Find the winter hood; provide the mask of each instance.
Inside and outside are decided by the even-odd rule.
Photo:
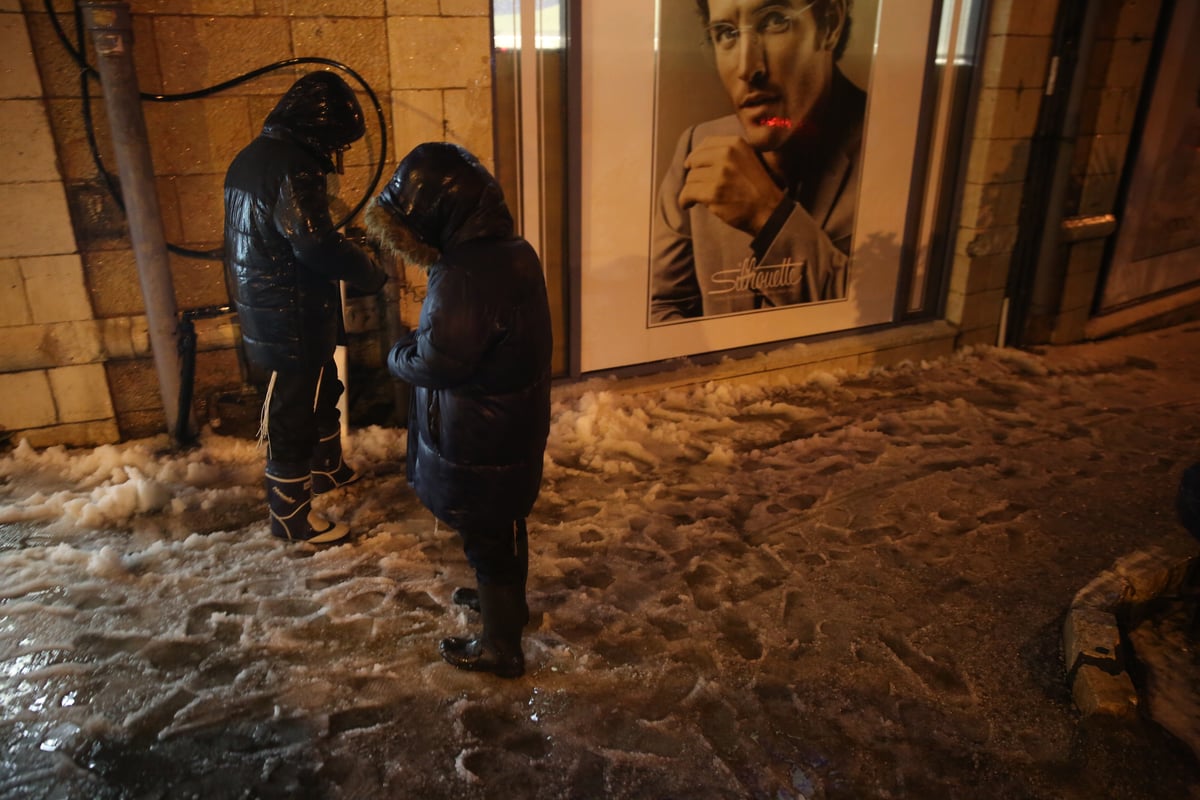
[[[363,111],[352,89],[338,76],[331,72],[319,71],[305,75],[296,81],[267,117],[263,129],[264,133],[287,133],[305,144],[327,159],[330,153],[348,146],[362,137],[366,131]]]
[[[509,239],[514,236],[514,223],[497,180],[468,150],[445,141],[420,144],[405,157],[366,213],[364,220],[369,234],[385,248],[416,264],[428,267],[448,248],[476,239],[489,238]]]

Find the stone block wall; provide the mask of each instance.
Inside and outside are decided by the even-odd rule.
[[[960,326],[960,345],[997,342],[1008,276],[1013,264],[1032,142],[1050,69],[1052,40],[1059,3],[1030,0],[996,0],[991,4],[982,66],[983,80],[977,107],[946,312],[947,320]],[[1063,207],[1054,211],[1064,222],[1054,277],[1061,290],[1050,313],[1049,340],[1057,344],[1083,340],[1106,251],[1105,237],[1114,229],[1113,223],[1100,218],[1115,212],[1162,0],[1099,0],[1098,21],[1088,63],[1079,65],[1086,75],[1069,186]],[[1062,77],[1057,90],[1068,91]]]
[[[108,338],[127,343],[130,332],[112,330],[96,317],[89,301],[82,260],[75,242],[67,200],[25,17],[13,0],[0,3],[0,46],[4,52],[4,69],[0,71],[0,137],[8,160],[0,174],[0,205],[6,217],[0,231],[0,440],[7,442],[19,433],[33,444],[95,444],[116,441],[118,435],[113,406],[103,364]]]
[[[977,105],[947,301],[946,319],[960,327],[959,344],[996,344],[1000,333],[1009,270],[1019,231],[1019,217],[1031,147],[1046,84],[1058,3],[1033,0],[995,0],[991,5],[982,60],[982,82]]]
[[[150,349],[136,265],[123,216],[91,154],[80,70],[56,29],[56,23],[73,47],[79,42],[73,0],[52,0],[53,18],[43,0],[0,0],[0,37],[24,62],[0,75],[0,145],[24,155],[0,180],[0,203],[9,217],[0,239],[0,383],[0,433],[41,443],[89,444],[152,435],[166,430]],[[411,147],[425,140],[456,140],[492,166],[490,0],[132,0],[133,58],[141,92],[168,95],[201,90],[274,62],[300,57],[328,59],[346,64],[369,84],[378,98],[387,137],[381,181]],[[324,65],[307,64],[271,72],[224,91],[184,102],[143,102],[166,241],[202,253],[220,248],[222,238],[222,181],[229,162],[258,132],[267,113],[296,77]],[[199,322],[195,398],[203,424],[206,398],[243,386],[235,320],[229,315]],[[368,94],[360,91],[369,133],[346,154],[346,174],[329,180],[335,217],[343,216],[364,197],[379,164],[383,132]],[[171,253],[170,265],[179,312],[228,304],[221,261]],[[352,329],[351,372],[379,368],[382,358],[379,309],[358,309]],[[109,173],[117,174],[100,85],[88,82],[87,99],[100,158]],[[422,290],[420,272],[398,282],[403,310],[413,325]],[[55,397],[54,392],[78,391],[89,380],[86,404]]]

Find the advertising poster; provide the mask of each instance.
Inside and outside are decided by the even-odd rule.
[[[894,317],[933,15],[932,0],[899,3],[882,0],[706,0],[616,0],[603,4],[581,4],[582,32],[580,363],[584,372],[886,323]]]

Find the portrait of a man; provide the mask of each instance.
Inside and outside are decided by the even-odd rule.
[[[733,113],[689,125],[679,137],[656,193],[651,227],[649,325],[845,298],[857,200],[866,104],[866,92],[846,77],[839,65],[851,33],[852,0],[696,0],[696,40],[703,40]]]

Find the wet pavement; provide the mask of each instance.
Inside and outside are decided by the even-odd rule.
[[[630,393],[618,382],[596,381],[557,389],[544,492],[530,521],[532,622],[524,638],[529,674],[513,682],[459,672],[437,660],[436,641],[478,624],[449,597],[468,578],[456,537],[422,511],[403,482],[403,431],[355,431],[348,448],[366,477],[320,505],[358,531],[354,542],[322,551],[272,541],[262,518],[261,457],[249,442],[210,436],[199,451],[173,455],[154,440],[85,452],[14,450],[0,459],[0,798],[816,798],[1200,799],[1200,761],[1187,742],[1197,695],[1195,604],[1188,584],[1160,597],[1128,632],[1140,702],[1134,716],[1083,715],[1072,700],[1062,648],[1064,621],[1077,592],[1132,554],[1150,551],[1183,563],[1200,548],[1178,525],[1171,506],[1179,473],[1200,455],[1200,324],[1110,341],[1024,353],[991,349],[864,374]]]

